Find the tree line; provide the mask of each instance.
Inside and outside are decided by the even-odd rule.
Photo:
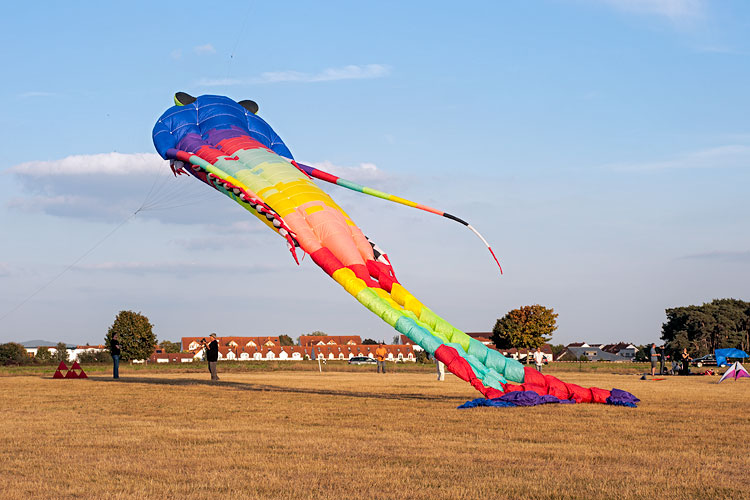
[[[666,309],[667,320],[662,326],[662,338],[668,352],[674,353],[686,348],[692,356],[700,356],[711,353],[716,349],[725,348],[737,348],[747,352],[750,347],[750,302],[729,298],[715,299],[708,303]]]
[[[665,309],[667,320],[662,326],[662,339],[668,353],[673,354],[685,348],[694,356],[706,355],[719,348],[738,348],[746,351],[750,349],[750,302],[730,298],[717,299],[699,306],[693,305]],[[557,315],[553,309],[537,304],[511,310],[498,320],[493,327],[491,339],[498,349],[516,348],[535,349],[550,341],[552,333],[557,329]],[[132,311],[120,311],[105,337],[105,344],[109,349],[113,333],[117,333],[120,341],[123,360],[146,359],[152,355],[157,341],[152,325],[146,316]],[[46,347],[40,347],[35,358],[29,358],[23,345],[12,343],[0,344],[0,364],[18,364],[69,361],[65,343],[57,344],[55,353]],[[90,352],[79,355],[79,361],[92,362],[111,362],[108,352]],[[180,352],[180,343],[165,341],[158,345],[166,352]],[[296,345],[289,335],[281,334],[279,339],[282,346]],[[638,356],[645,357],[648,346],[639,346]],[[366,338],[364,344],[379,344],[374,339]],[[324,332],[314,331],[311,335],[327,336]],[[563,346],[553,345],[553,352],[562,350]],[[398,336],[394,336],[393,342],[398,343]]]

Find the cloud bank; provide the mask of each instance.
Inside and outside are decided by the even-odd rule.
[[[18,183],[18,194],[6,204],[16,211],[43,213],[58,217],[110,222],[119,222],[141,208],[139,217],[157,220],[166,224],[198,224],[215,228],[211,230],[220,239],[221,231],[233,234],[246,234],[254,230],[256,221],[243,210],[218,192],[189,176],[174,176],[165,160],[155,153],[105,153],[89,155],[75,155],[57,160],[26,162],[9,168],[4,174],[13,176]],[[320,169],[350,180],[373,186],[388,182],[389,176],[372,163],[361,163],[355,166],[341,166],[326,161],[311,164]],[[195,248],[226,244],[218,241],[182,241],[182,247]],[[261,224],[256,229],[264,229]]]
[[[687,260],[721,261],[728,262],[743,262],[750,263],[750,250],[745,251],[716,251],[687,255],[681,258]]]
[[[183,262],[170,261],[168,262],[105,262],[87,265],[78,265],[73,268],[80,271],[95,272],[114,272],[133,275],[162,274],[178,276],[188,273],[193,276],[197,273],[220,274],[230,274],[235,277],[240,274],[245,273],[253,274],[271,272],[277,272],[283,268],[276,265],[262,264],[251,265],[196,262],[187,261]]]
[[[665,18],[673,22],[681,22],[699,19],[704,16],[705,10],[705,0],[597,0],[600,2],[611,6],[620,11],[644,15],[653,15]]]
[[[370,64],[365,66],[352,65],[336,68],[328,68],[316,73],[310,73],[295,71],[264,72],[257,76],[242,78],[235,78],[213,79],[207,78],[199,80],[198,85],[209,87],[275,83],[288,82],[307,83],[346,80],[383,78],[390,74],[390,67],[379,64]]]

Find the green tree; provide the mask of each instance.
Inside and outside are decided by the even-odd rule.
[[[35,356],[35,361],[39,363],[49,363],[52,359],[52,354],[48,346],[44,346],[39,347]]]
[[[673,355],[685,348],[694,356],[700,356],[711,353],[718,348],[733,347],[742,349],[750,347],[750,303],[735,299],[715,299],[711,302],[698,306],[694,305],[671,308],[666,310],[667,321],[662,325],[662,338],[666,344],[668,354]]]
[[[167,340],[163,340],[158,346],[166,353],[177,353],[181,352],[181,343],[174,342]]]
[[[314,332],[310,333],[310,336],[328,336],[327,334],[321,331],[312,331]]]
[[[491,339],[498,349],[518,348],[535,349],[549,341],[551,335],[557,327],[556,322],[557,315],[552,308],[549,308],[537,304],[529,306],[525,306],[510,311],[503,317],[498,319],[493,329]]]
[[[0,344],[0,364],[7,365],[20,365],[28,363],[30,359],[24,346],[18,343],[10,342],[11,343]]]
[[[635,362],[646,362],[650,361],[650,352],[651,344],[647,345],[638,345],[636,348],[636,353],[634,359]]]
[[[377,345],[381,343],[370,338],[366,338],[362,341],[362,345]]]
[[[283,335],[279,335],[279,341],[282,347],[283,346],[293,346],[295,345],[293,340],[289,335],[281,334]]]
[[[66,344],[62,342],[58,342],[55,347],[56,350],[52,358],[55,363],[63,362],[68,363],[69,361],[69,357]]]
[[[153,326],[145,315],[131,311],[120,311],[116,317],[114,323],[108,330],[105,340],[105,345],[109,348],[113,334],[117,333],[121,349],[121,359],[126,361],[131,360],[140,360],[149,358],[154,352],[157,340],[155,335],[152,330]]]

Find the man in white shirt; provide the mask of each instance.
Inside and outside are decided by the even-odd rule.
[[[545,357],[543,353],[541,352],[540,348],[537,348],[533,355],[534,360],[536,369],[541,373],[542,371],[542,367]]]

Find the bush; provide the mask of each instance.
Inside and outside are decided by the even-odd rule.
[[[432,362],[432,361],[426,351],[421,350],[419,351],[415,351],[415,358],[417,363],[428,363]]]
[[[52,354],[48,346],[42,346],[38,348],[38,350],[33,360],[37,363],[48,363],[52,361]]]
[[[4,365],[20,365],[29,363],[30,359],[25,348],[21,344],[10,342],[11,343],[0,344],[0,363]]]
[[[68,353],[66,343],[60,342],[55,347],[56,351],[52,357],[52,360],[56,363],[63,362],[68,363],[69,361]]]
[[[108,351],[104,350],[105,351],[87,351],[83,352],[78,355],[78,359],[79,363],[85,363],[89,364],[96,363],[112,363],[112,357]]]

